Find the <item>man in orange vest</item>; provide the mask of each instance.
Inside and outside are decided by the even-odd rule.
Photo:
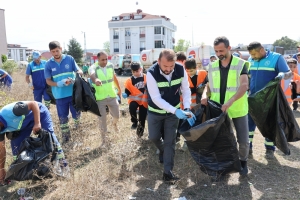
[[[297,110],[298,106],[298,101],[295,101],[293,102],[292,97],[292,92],[290,86],[291,82],[295,82],[300,81],[300,77],[297,73],[297,60],[293,58],[289,59],[288,58],[287,63],[288,65],[293,74],[291,78],[286,80],[282,80],[281,82],[281,86],[284,93],[289,104],[291,105],[293,103],[293,109],[293,110]]]
[[[132,76],[126,80],[125,85],[125,92],[121,94],[123,98],[128,98],[129,110],[131,116],[131,120],[132,124],[131,129],[138,129],[137,133],[140,138],[143,135],[147,113],[148,104],[147,101],[147,93],[145,88],[146,84],[146,75],[141,71],[143,70],[138,62],[132,62],[130,65],[132,72]],[[137,118],[137,109],[139,109],[139,118]],[[140,125],[138,128],[138,121]]]

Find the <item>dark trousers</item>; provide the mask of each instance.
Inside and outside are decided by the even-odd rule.
[[[293,105],[293,110],[297,110],[298,106],[298,101],[294,101],[292,105]]]
[[[135,124],[139,123],[137,122],[139,121],[142,126],[145,127],[145,122],[147,114],[147,107],[146,109],[143,105],[139,105],[137,102],[133,101],[131,102],[130,102],[129,106],[129,110],[131,117],[131,122]],[[137,110],[139,107],[139,116],[137,119]]]

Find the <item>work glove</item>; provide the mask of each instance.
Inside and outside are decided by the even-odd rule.
[[[189,114],[189,112],[186,112],[180,109],[177,109],[175,112],[176,117],[180,119],[187,119]]]
[[[34,89],[33,86],[32,82],[31,84],[30,82],[28,85],[30,89]]]
[[[284,78],[284,74],[285,73],[282,72],[278,73],[278,74],[275,78],[275,80],[282,80]]]
[[[57,82],[57,87],[62,87],[66,86],[66,81],[67,83],[68,79],[63,79]]]
[[[122,93],[122,96],[125,100],[128,96],[127,93]]]
[[[188,112],[189,114],[189,118],[188,116],[187,120],[191,127],[192,126],[195,124],[196,118],[194,114],[190,111]]]

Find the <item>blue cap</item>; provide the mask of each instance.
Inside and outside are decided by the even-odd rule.
[[[241,56],[237,53],[235,52],[231,55],[237,56],[235,57],[239,57]]]
[[[33,60],[34,60],[38,59],[41,55],[42,54],[38,51],[34,51],[32,54],[32,56]]]

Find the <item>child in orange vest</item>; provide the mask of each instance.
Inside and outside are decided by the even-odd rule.
[[[125,85],[125,92],[121,94],[123,98],[128,98],[129,110],[131,116],[131,120],[132,124],[131,129],[138,129],[137,133],[140,138],[143,135],[147,113],[148,104],[147,99],[147,93],[145,88],[146,84],[146,75],[142,72],[143,70],[139,63],[137,62],[132,62],[130,65],[132,73],[132,76],[126,80]],[[139,116],[137,119],[137,109],[139,109]],[[139,121],[139,125],[138,127],[138,123]]]
[[[282,80],[281,82],[281,86],[284,93],[289,104],[293,104],[293,110],[297,110],[298,106],[298,102],[296,101],[293,102],[292,97],[292,93],[291,88],[290,86],[291,82],[295,82],[300,81],[300,77],[297,73],[297,60],[292,58],[287,60],[287,63],[290,69],[293,73],[292,77],[290,79],[286,80]]]

